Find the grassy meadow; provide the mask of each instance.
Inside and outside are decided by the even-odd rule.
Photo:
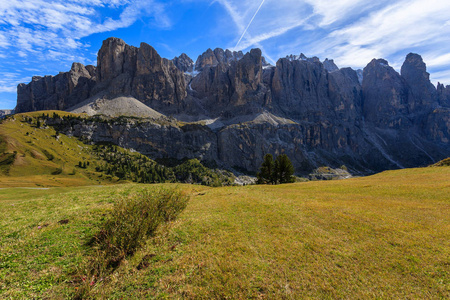
[[[268,185],[211,188],[197,185],[151,185],[133,184],[75,187],[54,187],[49,189],[9,188],[0,189],[0,299],[65,299],[75,297],[86,268],[95,251],[87,242],[98,232],[116,200],[140,189],[154,190],[162,186],[178,188],[190,196],[188,205],[178,218],[159,227],[155,236],[148,239],[144,246],[123,261],[110,275],[103,278],[90,278],[89,297],[96,299],[138,299],[142,298],[171,299],[391,299],[450,299],[450,167],[431,167],[384,172],[373,176],[337,181],[319,181],[272,186]]]
[[[78,166],[79,162],[95,161],[96,159],[92,154],[92,146],[84,144],[76,138],[57,133],[54,129],[43,124],[37,124],[37,117],[44,113],[51,115],[56,112],[61,116],[76,116],[70,113],[59,111],[46,111],[44,112],[34,112],[18,114],[0,122],[0,187],[43,187],[74,186],[111,183],[118,182],[111,177],[106,177],[102,173],[96,172],[94,163],[82,169]],[[27,118],[33,119],[28,123]]]

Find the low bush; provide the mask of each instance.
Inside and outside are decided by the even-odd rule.
[[[145,242],[147,237],[152,236],[161,223],[174,220],[179,213],[187,206],[187,197],[182,195],[179,191],[167,189],[162,189],[156,192],[147,190],[119,199],[116,203],[107,220],[100,231],[94,238],[96,247],[103,252],[105,260],[107,260],[107,266],[113,266],[127,256],[132,254]]]
[[[50,173],[53,175],[58,175],[62,173],[63,171],[64,170],[60,167],[56,169],[56,170]]]
[[[42,149],[42,152],[50,162],[51,161],[54,159],[54,155],[47,151],[48,150]]]
[[[439,162],[432,165],[432,167],[439,167],[446,166],[450,166],[450,158],[445,158],[447,159],[444,159],[440,161]]]
[[[106,278],[114,269],[118,267],[123,259],[134,254],[147,240],[147,238],[153,236],[159,225],[165,222],[172,221],[183,211],[187,204],[188,200],[188,196],[175,189],[162,189],[154,191],[150,190],[142,190],[138,192],[127,196],[123,196],[117,201],[99,232],[92,238],[89,244],[94,247],[94,256],[91,260],[87,270],[79,277],[84,278],[91,278],[79,290],[79,295],[74,298],[83,299],[88,295],[91,286],[100,278]]]

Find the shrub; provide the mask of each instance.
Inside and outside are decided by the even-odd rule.
[[[51,161],[54,159],[54,155],[48,152],[47,150],[43,149],[42,148],[42,152],[50,162]]]
[[[94,255],[87,266],[87,268],[79,277],[84,279],[73,299],[84,299],[89,298],[89,294],[92,286],[100,279],[106,279],[109,274],[120,264],[123,259],[135,253],[147,240],[147,238],[154,235],[159,225],[165,222],[172,221],[183,211],[187,204],[188,200],[188,196],[175,189],[162,189],[156,191],[142,190],[128,196],[122,196],[114,205],[105,222],[101,227],[100,231],[92,238],[89,244],[94,247]]]
[[[56,170],[50,173],[53,175],[58,175],[62,173],[63,171],[64,170],[60,167],[56,169]]]
[[[156,230],[161,223],[174,220],[178,215],[187,205],[188,197],[182,194],[180,191],[172,189],[162,189],[158,191],[143,190],[135,194],[119,199],[115,204],[107,220],[102,227],[99,233],[94,237],[93,242],[95,246],[101,253],[101,258],[106,267],[115,267],[123,259],[127,256],[134,254],[137,249],[146,241],[148,237],[153,236]]]

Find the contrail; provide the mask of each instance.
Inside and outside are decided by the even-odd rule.
[[[262,6],[265,1],[266,0],[262,0],[262,1],[252,18],[242,34],[235,47],[236,49],[242,39],[246,33],[248,29],[252,23],[254,19],[258,13]]]

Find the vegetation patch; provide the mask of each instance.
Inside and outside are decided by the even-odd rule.
[[[261,166],[260,170],[257,174],[257,184],[266,184],[268,183],[273,184],[277,184],[290,183],[295,182],[294,172],[294,168],[290,160],[286,154],[282,154],[277,157],[274,162],[272,154],[267,154],[264,156],[264,160]]]
[[[184,162],[173,168],[173,171],[177,181],[187,183],[199,183],[203,185],[212,186],[216,187],[226,185],[232,185],[234,182],[234,176],[231,172],[215,169],[210,169],[206,167],[197,159],[191,159]]]
[[[76,299],[84,299],[88,297],[91,287],[99,281],[108,281],[108,277],[120,264],[124,259],[133,255],[141,247],[147,242],[148,238],[154,236],[159,225],[166,222],[174,221],[181,211],[185,209],[188,201],[188,197],[178,190],[172,189],[160,189],[158,190],[142,190],[120,198],[114,205],[107,219],[101,227],[100,231],[94,236],[88,244],[95,248],[94,255],[88,264],[88,269],[78,276],[82,279],[81,285],[77,290]]]
[[[446,159],[440,161],[435,164],[432,165],[432,167],[437,167],[450,166],[450,158],[446,158]]]

